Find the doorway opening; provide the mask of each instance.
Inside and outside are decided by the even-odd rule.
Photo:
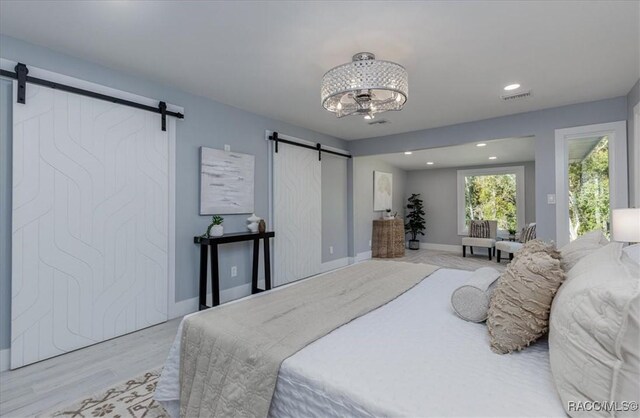
[[[556,130],[556,193],[557,197],[556,212],[556,237],[558,248],[588,232],[599,229],[609,238],[611,228],[610,217],[612,209],[628,207],[626,136],[626,121],[608,123]]]
[[[592,230],[600,229],[609,238],[610,222],[609,151],[609,137],[605,135],[599,137],[569,140],[568,176],[569,212],[569,229],[571,241]]]

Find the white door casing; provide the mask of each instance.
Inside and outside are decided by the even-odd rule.
[[[13,105],[13,161],[11,369],[22,366],[162,322],[167,320],[168,288],[173,266],[172,179],[170,134],[175,135],[174,120],[168,118],[168,132],[161,131],[159,115],[145,111],[27,83],[26,104]],[[14,104],[16,100],[16,87],[14,82]]]
[[[273,153],[273,217],[275,234],[274,245],[274,275],[273,282],[275,286],[284,284],[319,273],[321,264],[321,205],[321,163],[318,159],[318,152],[304,148],[280,143],[277,153]]]
[[[574,139],[598,137],[607,135],[609,139],[609,177],[610,209],[628,208],[627,144],[626,121],[614,122],[575,127],[555,130],[555,153],[556,165],[555,169],[556,183],[556,244],[558,248],[568,243],[570,238],[569,215],[568,174],[568,141]]]

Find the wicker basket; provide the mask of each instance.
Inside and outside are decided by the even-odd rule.
[[[377,258],[392,258],[403,257],[405,252],[405,242],[404,221],[400,218],[386,220],[374,220],[372,231],[372,257]]]

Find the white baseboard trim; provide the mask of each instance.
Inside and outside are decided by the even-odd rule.
[[[327,262],[322,263],[321,265],[320,272],[323,273],[340,268],[344,267],[350,264],[350,260],[349,257],[346,257],[338,259]]]
[[[177,302],[171,307],[169,319],[172,319],[184,316],[197,311],[199,307],[199,298],[195,297],[189,299]],[[251,294],[251,284],[247,283],[242,285],[222,290],[220,294],[220,302],[224,303],[247,296]],[[334,260],[327,262],[321,264],[321,269],[320,273],[324,273],[333,270],[344,267],[353,263],[348,256],[343,258]],[[207,303],[211,305],[211,293],[207,294]],[[258,281],[259,288],[264,286],[264,281]],[[371,258],[370,251],[368,257],[364,258]]]
[[[323,273],[366,260],[371,258],[371,251],[360,253],[355,257],[346,257],[326,262],[321,264],[321,273]],[[199,305],[199,298],[196,297],[177,302],[170,308],[169,319],[181,317],[198,311]],[[242,285],[222,290],[220,294],[220,302],[224,303],[247,296],[251,295],[251,284],[247,283]],[[0,350],[0,371],[5,371],[10,369],[10,349]],[[212,294],[208,292],[207,299],[209,305],[210,303]]]
[[[199,307],[199,298],[196,297],[177,302],[170,308],[169,319],[172,319],[184,316],[197,311]],[[247,283],[242,285],[222,290],[220,294],[220,302],[224,303],[247,296],[251,294],[251,284]],[[349,257],[345,257],[328,262],[322,263],[320,273],[324,273],[333,270],[344,267],[352,263]],[[211,293],[207,294],[207,303],[211,305]],[[262,279],[258,284],[259,287],[264,287],[264,282]],[[364,258],[371,258],[371,252],[368,252],[368,257]]]
[[[227,289],[221,291],[220,298],[221,303],[224,303],[247,296],[251,294],[251,283],[247,283],[242,285]],[[258,284],[259,288],[264,286],[263,281],[262,283],[259,279]]]
[[[372,251],[370,250],[365,252],[359,253],[357,254],[354,260],[355,263],[363,261],[372,258]]]
[[[420,249],[436,250],[441,251],[446,251],[451,252],[462,253],[462,249],[461,245],[451,245],[445,244],[429,243],[425,243],[421,242],[420,245]]]
[[[190,313],[197,311],[198,307],[198,297],[194,297],[196,298],[192,298],[174,303],[169,312],[168,319],[170,320],[176,318],[181,317]]]
[[[179,317],[198,311],[199,307],[199,297],[195,297],[189,299],[177,302],[174,305],[171,313],[168,319],[173,319]],[[242,285],[222,290],[220,293],[220,300],[221,304],[250,295],[251,293],[251,283],[247,283]],[[208,293],[207,298],[207,302],[210,306],[212,294]]]
[[[0,350],[0,372],[5,371],[10,369],[10,349],[2,349],[4,350]]]
[[[333,270],[344,267],[348,265],[367,260],[372,258],[372,251],[359,253],[354,257],[345,257],[327,262],[321,264],[321,269],[320,273],[324,273]],[[177,302],[170,308],[169,319],[172,319],[184,316],[197,311],[199,307],[199,298],[195,297],[189,299]],[[227,289],[221,291],[220,298],[221,303],[227,302],[247,296],[251,294],[251,284],[247,283],[242,285]],[[211,296],[211,292],[207,296],[208,304],[210,304]],[[259,286],[264,284],[259,282]],[[456,248],[455,245],[450,247]]]

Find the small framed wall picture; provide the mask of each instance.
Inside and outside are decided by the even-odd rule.
[[[390,173],[379,171],[374,171],[374,180],[373,185],[374,189],[373,194],[374,200],[373,198],[374,211],[381,211],[393,208],[392,207],[392,195],[393,180],[392,173]]]

